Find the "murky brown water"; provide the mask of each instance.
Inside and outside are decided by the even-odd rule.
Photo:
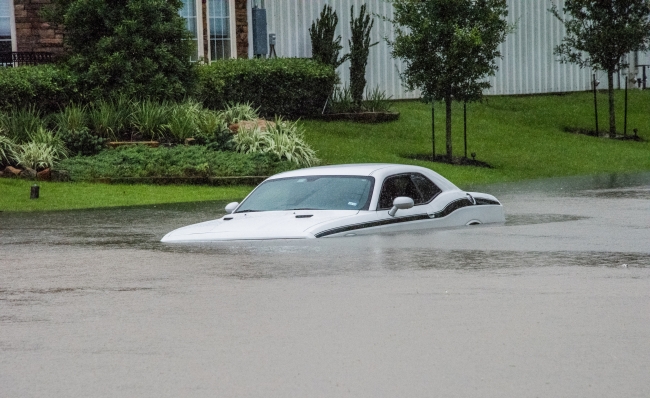
[[[417,233],[319,240],[187,245],[163,245],[157,241],[170,229],[219,216],[224,203],[215,203],[37,214],[0,213],[0,397],[139,396],[150,397],[207,396],[266,397],[308,396],[473,397],[571,396],[576,397],[650,397],[650,174],[575,178],[478,188],[494,194],[506,205],[507,224]]]

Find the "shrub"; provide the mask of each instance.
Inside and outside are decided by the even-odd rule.
[[[18,165],[35,170],[40,170],[53,167],[53,166],[60,158],[55,147],[44,142],[39,142],[32,141],[18,146],[17,150],[14,152],[13,157]]]
[[[78,77],[80,89],[89,101],[103,98],[109,93],[122,93],[136,98],[167,99],[181,99],[191,90],[195,81],[195,68],[190,62],[194,46],[184,20],[178,12],[182,4],[180,0],[127,0],[119,1],[97,0],[77,0],[70,2],[64,1],[62,12],[65,29],[64,40],[70,54],[68,64]]]
[[[60,131],[69,130],[74,131],[81,130],[88,127],[87,112],[87,107],[71,104],[64,108],[61,112],[51,115],[50,117],[55,128],[55,130]]]
[[[31,106],[26,108],[14,108],[5,113],[0,112],[0,130],[4,131],[6,136],[12,139],[15,143],[20,144],[28,141],[31,134],[37,132],[39,128],[45,128],[45,121],[43,120],[41,111],[34,106]]]
[[[198,126],[201,115],[202,106],[199,103],[188,101],[171,105],[170,106],[167,128],[170,138],[178,142],[182,142],[188,138],[195,137],[199,132]]]
[[[333,67],[308,59],[281,59],[241,59],[216,61],[211,64],[199,67],[199,83],[197,95],[206,107],[213,109],[223,109],[230,103],[249,103],[254,107],[259,107],[259,114],[266,117],[283,116],[292,118],[320,114],[331,91],[336,78]]]
[[[319,17],[313,22],[309,31],[312,48],[312,58],[315,60],[325,64],[330,64],[335,69],[348,59],[349,54],[339,58],[339,54],[342,47],[340,43],[342,39],[340,35],[335,38],[335,33],[338,22],[338,17],[335,11],[329,5],[325,5]]]
[[[263,154],[244,154],[233,152],[220,152],[211,150],[204,146],[185,146],[150,148],[143,145],[104,151],[95,156],[69,158],[59,163],[59,168],[69,171],[72,180],[86,180],[100,178],[141,177],[193,177],[269,175],[294,168],[291,163],[279,161],[275,156]]]
[[[89,156],[97,154],[106,148],[107,139],[94,134],[86,127],[78,130],[62,130],[57,133],[57,135],[65,144],[71,154],[81,156]]]
[[[267,132],[257,128],[247,130],[242,128],[233,138],[236,150],[243,153],[257,153],[272,154],[276,156],[280,159],[292,162],[299,166],[313,166],[319,163],[314,150],[311,149],[304,140],[304,134],[300,127],[294,122],[288,122],[281,119],[277,118],[274,125],[267,125]]]
[[[10,138],[5,136],[1,134],[3,130],[0,130],[0,165],[10,163],[11,159],[13,159],[13,155],[15,150],[16,150],[16,146],[14,142]]]
[[[129,126],[129,121],[132,111],[132,103],[124,96],[120,96],[112,100],[100,100],[94,103],[88,110],[88,123],[91,130],[97,135],[105,138],[114,140],[126,130]]]
[[[55,111],[69,102],[77,98],[76,80],[68,70],[54,65],[41,65],[37,66],[23,66],[16,68],[0,68],[0,110],[8,111],[12,108],[32,107],[40,111],[47,112]]]
[[[61,138],[55,135],[51,131],[44,129],[46,128],[39,127],[36,132],[30,135],[30,143],[43,144],[51,148],[55,159],[61,159],[67,157],[68,153],[65,143]]]
[[[148,100],[144,100],[133,104],[131,116],[131,126],[144,138],[156,140],[164,138],[166,133],[167,124],[170,119],[170,106],[166,103],[160,103]]]
[[[250,103],[246,103],[244,104],[227,104],[225,109],[219,112],[226,124],[238,123],[242,121],[251,121],[259,118],[258,112],[259,108],[254,109]]]
[[[349,113],[355,110],[354,104],[351,92],[348,86],[342,86],[344,87],[336,86],[332,93],[331,100],[329,103],[330,107],[330,113]]]
[[[393,96],[387,96],[386,93],[377,86],[375,88],[366,92],[366,99],[362,103],[362,108],[368,111],[373,112],[387,112],[391,111],[392,105],[390,100]]]
[[[366,84],[365,74],[369,53],[369,48],[379,43],[370,44],[370,33],[374,25],[374,21],[366,11],[366,4],[361,4],[360,11],[358,18],[354,16],[354,5],[351,6],[351,25],[352,37],[349,41],[350,53],[350,88],[353,101],[356,108],[360,110],[362,105],[363,96]]]

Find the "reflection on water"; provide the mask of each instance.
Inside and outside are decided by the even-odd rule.
[[[650,173],[643,174],[584,177],[576,177],[485,187],[485,191],[496,194],[510,186],[504,203],[507,221],[505,225],[430,231],[416,234],[409,233],[300,241],[255,241],[200,244],[163,244],[158,241],[167,232],[182,226],[221,217],[226,202],[205,202],[122,208],[41,213],[0,213],[0,247],[18,246],[51,247],[53,255],[66,256],[67,248],[90,250],[133,250],[175,255],[188,255],[218,259],[219,266],[214,270],[220,275],[244,278],[333,274],[367,270],[428,269],[477,269],[563,265],[616,267],[622,264],[642,268],[650,266],[649,250],[621,253],[614,249],[616,240],[644,239],[637,234],[648,229],[642,219],[647,213],[634,216],[629,205],[619,206],[625,200],[647,201],[650,197]],[[620,220],[620,236],[612,235],[613,246],[594,249],[588,244],[598,237],[588,235],[603,227],[598,219],[605,214]],[[565,207],[566,198],[582,198],[573,209]],[[565,243],[573,238],[571,245]]]
[[[483,189],[503,201],[507,220],[505,224],[343,238],[164,245],[158,241],[169,230],[222,216],[225,203],[219,202],[44,213],[0,213],[0,396],[88,397],[133,396],[141,397],[190,396],[194,397],[379,396],[429,397],[434,390],[441,396],[482,397],[486,396],[523,397],[532,391],[541,396],[650,396],[645,366],[650,355],[648,303],[650,274],[650,201],[647,196],[650,179],[623,176],[543,181]]]

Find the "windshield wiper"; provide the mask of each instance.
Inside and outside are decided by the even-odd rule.
[[[256,212],[260,212],[264,210],[247,209],[244,210],[239,210],[235,213],[239,213]]]
[[[294,208],[290,209],[286,209],[289,210],[320,210],[322,209],[314,208]]]

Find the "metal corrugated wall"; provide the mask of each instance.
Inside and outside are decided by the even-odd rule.
[[[509,21],[517,25],[515,32],[509,35],[502,47],[503,59],[498,61],[500,67],[495,76],[491,78],[492,88],[485,94],[526,94],[588,90],[590,86],[591,69],[583,69],[571,64],[560,64],[553,54],[553,47],[561,42],[564,30],[562,25],[548,10],[550,4],[548,0],[509,0]],[[324,5],[330,4],[339,16],[339,32],[343,38],[344,53],[348,51],[347,40],[350,36],[350,8],[353,4],[357,15],[361,4],[366,4],[369,12],[391,18],[392,6],[384,0],[266,0],[269,33],[277,33],[276,53],[281,57],[311,57],[311,47],[308,30],[313,20],[317,18]],[[409,92],[402,86],[399,74],[401,64],[392,58],[384,37],[392,38],[391,24],[375,17],[375,26],[372,32],[373,41],[379,41],[378,45],[371,49],[368,63],[367,78],[369,89],[377,86],[396,99],[420,97],[418,92]],[[338,69],[344,82],[348,82],[348,62]],[[605,83],[606,77],[601,72],[599,79]],[[563,0],[556,0],[561,8]]]

